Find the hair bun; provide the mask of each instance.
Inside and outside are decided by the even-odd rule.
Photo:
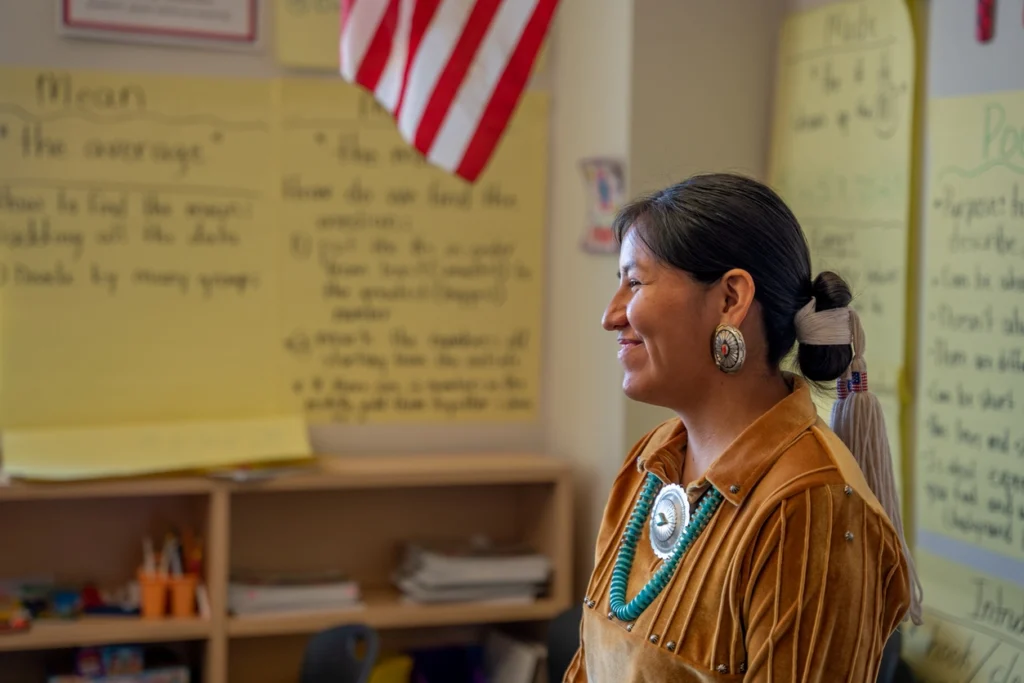
[[[846,282],[837,274],[831,271],[821,271],[812,283],[812,295],[816,298],[816,310],[824,310],[848,307],[852,300],[852,295]]]
[[[849,344],[837,345],[820,345],[800,344],[798,350],[798,362],[803,375],[813,381],[825,381],[837,379],[846,371],[853,357],[852,349]],[[811,286],[811,293],[815,300],[815,308],[819,311],[847,307],[852,300],[852,295],[846,282],[836,273],[829,271],[822,271],[814,280]]]

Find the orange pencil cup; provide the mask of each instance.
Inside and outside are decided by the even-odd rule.
[[[140,571],[138,575],[138,579],[140,590],[140,599],[141,617],[149,619],[166,617],[167,607],[167,593],[168,585],[167,578],[157,574]]]
[[[179,576],[170,577],[171,607],[171,612],[174,617],[191,617],[195,615],[196,609],[196,598],[197,574],[190,573]]]

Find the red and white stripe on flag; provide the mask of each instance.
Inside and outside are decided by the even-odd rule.
[[[469,181],[475,181],[490,159],[522,95],[559,0],[341,0],[340,64],[342,77],[371,91],[377,101],[395,117],[401,136],[431,162]]]

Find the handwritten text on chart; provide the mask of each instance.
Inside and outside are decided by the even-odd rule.
[[[253,204],[250,200],[157,189],[113,188],[107,182],[88,189],[77,183],[14,182],[0,185],[0,288],[40,288],[90,290],[96,295],[116,297],[130,290],[151,290],[154,294],[206,298],[225,295],[243,296],[261,287],[261,273],[257,271],[203,265],[192,258],[200,253],[244,249],[255,226]],[[138,249],[138,257],[127,265],[122,257],[126,249]]]
[[[991,627],[987,622],[996,621],[999,625],[1013,627],[1024,620],[1023,606],[1003,605],[996,595],[979,597],[983,602],[977,606],[978,611],[967,617],[955,617],[936,610],[926,610],[926,623],[920,626],[910,626],[905,637],[908,644],[904,647],[914,664],[916,679],[924,683],[1017,683],[1024,680],[1024,646],[1019,641],[1001,634],[1004,629]],[[985,586],[975,586],[972,591],[979,592],[992,588]]]
[[[793,15],[786,23],[781,47],[770,183],[793,210],[807,237],[813,274],[829,269],[847,280],[868,339],[867,357],[875,391],[897,395],[902,359],[908,226],[911,111],[913,84],[913,37],[904,5],[883,0],[834,4]],[[898,401],[889,401],[886,423],[899,424]]]
[[[920,550],[918,564],[930,569],[922,574],[925,599],[925,623],[919,626],[903,625],[903,655],[912,665],[917,678],[926,683],[1013,683],[1024,679],[1024,588],[991,577],[952,560]]]
[[[264,121],[239,121],[217,125],[216,117],[176,117],[165,114],[151,105],[151,98],[143,84],[130,82],[95,84],[76,82],[68,72],[42,72],[35,77],[33,92],[33,111],[17,103],[0,103],[0,142],[15,143],[15,160],[43,162],[70,161],[114,165],[123,170],[129,170],[140,165],[151,165],[171,171],[170,178],[185,178],[197,167],[218,163],[210,155],[223,154],[225,137],[237,131],[267,130]],[[158,122],[179,130],[201,126],[203,130],[177,140],[164,136],[154,136],[150,128],[122,124]],[[84,136],[78,128],[66,126],[67,122],[75,119],[96,125]],[[202,126],[209,121],[213,126]]]
[[[933,103],[932,171],[927,210],[922,378],[918,428],[918,516],[924,528],[1014,558],[1024,558],[1024,424],[1020,418],[1024,413],[1024,166],[1018,165],[1020,134],[1009,122],[1023,121],[1024,101],[1009,94],[1005,100],[976,99]]]
[[[1004,164],[1009,168],[1018,172],[1024,171],[1024,119],[1008,120],[1008,112],[1002,103],[994,102],[986,105],[984,112],[984,127],[982,135],[982,157],[986,165]]]
[[[907,111],[911,105],[910,74],[905,71],[897,54],[905,48],[897,37],[900,32],[874,6],[859,5],[827,8],[808,20],[807,33],[787,57],[787,66],[801,96],[784,121],[794,133],[803,135],[832,131],[844,137],[863,135],[880,139],[890,139],[905,127]]]
[[[925,315],[925,378],[921,403],[920,440],[921,502],[928,528],[1011,555],[1024,554],[1024,427],[1018,419],[1024,409],[1024,201],[1020,195],[1021,181],[1013,181],[994,194],[990,183],[951,180],[935,185],[929,218],[930,265],[928,275],[929,294]]]
[[[289,307],[285,312],[290,391],[310,415],[341,422],[378,421],[382,416],[407,420],[530,416],[536,412],[538,336],[535,331],[538,312],[525,304],[539,294],[538,260],[542,222],[537,181],[541,168],[469,185],[436,171],[399,139],[386,115],[366,97],[338,103],[336,89],[308,84],[285,91],[296,110],[285,118],[282,212],[287,229],[282,284]],[[517,146],[532,144],[521,138],[507,146],[510,155]],[[534,164],[523,155],[519,167]]]
[[[275,309],[274,234],[274,151],[273,93],[269,82],[207,79],[44,69],[0,69],[0,294],[3,298],[3,376],[0,411],[5,427],[41,427],[278,415],[283,408],[270,380],[280,363],[272,341],[276,322],[265,313]]]
[[[347,421],[531,418],[537,410],[545,135],[544,99],[527,95],[487,173],[472,187],[431,166],[401,139],[390,116],[367,95],[353,88],[312,81],[229,81],[11,68],[0,73],[0,296],[4,297],[3,354],[5,387],[2,418],[20,426],[269,414],[304,409],[309,419]],[[318,9],[318,3],[292,3],[287,10]]]

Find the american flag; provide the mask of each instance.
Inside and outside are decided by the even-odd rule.
[[[559,0],[341,0],[340,66],[342,77],[371,91],[377,101],[395,117],[401,136],[431,162],[473,183],[485,167],[520,100]]]

